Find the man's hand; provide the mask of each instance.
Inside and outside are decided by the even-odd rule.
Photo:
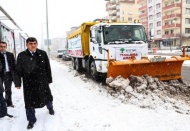
[[[17,89],[21,89],[21,87],[16,87]]]

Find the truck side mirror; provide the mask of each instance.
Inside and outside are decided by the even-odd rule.
[[[154,40],[154,36],[150,36],[150,40]]]
[[[92,42],[96,42],[95,35],[95,31],[93,30],[91,30],[91,36],[90,41]]]
[[[91,30],[91,38],[95,38],[95,30]]]
[[[93,37],[92,39],[91,37],[91,42],[97,43],[96,39]]]
[[[153,40],[154,38],[154,29],[150,29],[150,33],[149,31],[150,35],[150,40]]]

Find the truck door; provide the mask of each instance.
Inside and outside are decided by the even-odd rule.
[[[102,45],[103,40],[102,39],[102,31],[98,30],[91,30],[91,35],[92,39],[90,43],[90,51],[94,58],[97,59],[104,59],[104,55],[105,51],[101,49],[103,48]]]

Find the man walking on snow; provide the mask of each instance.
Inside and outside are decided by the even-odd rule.
[[[0,43],[0,59],[4,67],[4,73],[2,79],[4,84],[5,90],[5,98],[7,105],[7,107],[14,107],[13,103],[12,102],[12,91],[11,86],[12,88],[12,83],[14,80],[13,75],[14,77],[15,65],[15,58],[13,54],[13,53],[6,51],[7,47],[7,43],[2,41]]]
[[[19,53],[17,59],[15,75],[15,87],[18,89],[22,88],[21,87],[21,77],[23,81],[24,99],[26,111],[27,120],[29,121],[27,128],[28,129],[29,129],[33,128],[34,124],[37,120],[35,114],[35,108],[41,108],[45,106],[46,105],[49,111],[49,115],[54,115],[53,104],[52,106],[53,97],[50,90],[49,85],[52,81],[51,69],[48,57],[45,51],[41,50],[37,48],[38,44],[37,39],[33,37],[30,37],[26,40],[26,44],[27,48],[26,50]]]

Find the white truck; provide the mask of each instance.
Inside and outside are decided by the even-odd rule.
[[[98,22],[84,22],[80,27],[71,33],[68,37],[68,48],[69,54],[72,59],[72,68],[78,71],[84,70],[88,72],[96,80],[100,78],[99,76],[105,76],[108,71],[108,66],[109,60],[120,61],[124,61],[129,60],[133,55],[138,60],[140,60],[142,56],[148,56],[148,47],[147,38],[144,27],[141,23],[120,23]]]

